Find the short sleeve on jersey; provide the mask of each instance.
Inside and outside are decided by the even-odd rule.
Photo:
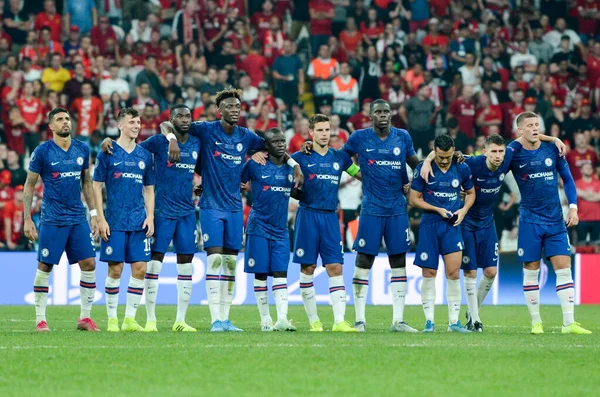
[[[260,150],[264,148],[265,144],[265,143],[264,139],[260,137],[255,133],[248,129],[246,129],[246,133],[248,136],[248,146],[250,150]]]
[[[43,169],[43,164],[45,155],[45,151],[42,149],[46,146],[39,145],[34,151],[30,158],[29,171],[41,174]]]
[[[406,152],[406,156],[407,158],[412,156],[417,154],[415,153],[413,142],[412,139],[408,132],[405,131]]]
[[[422,166],[423,163],[420,163],[416,168],[414,172],[413,179],[411,185],[411,189],[419,192],[423,192],[425,188],[425,183],[424,179],[420,176],[420,173]]]
[[[83,170],[89,169],[89,165],[90,151],[89,147],[86,145],[82,145],[84,153],[83,160],[84,161],[82,167]]]
[[[144,175],[144,186],[149,186],[156,185],[156,179],[157,181],[156,172],[153,163],[150,157],[145,161],[146,163],[146,167]]]
[[[102,152],[97,155],[97,162],[96,166],[94,170],[93,180],[97,182],[105,182],[107,177],[108,169],[107,155]]]
[[[251,167],[253,167],[252,164],[254,161],[251,159],[245,163],[242,170],[241,180],[244,184],[245,183],[251,180],[252,171]]]
[[[354,155],[358,152],[359,148],[360,141],[359,132],[355,131],[349,138],[345,145],[343,146],[342,150],[350,156]]]
[[[151,153],[155,154],[158,152],[159,148],[159,143],[158,139],[162,137],[162,135],[154,135],[140,143],[139,145]]]
[[[205,126],[205,122],[192,122],[191,126],[189,130],[189,134],[198,138],[202,140],[202,138],[206,135],[204,132]]]
[[[350,166],[354,165],[351,157],[344,151],[338,151],[338,157],[339,157],[342,164],[341,168],[346,171]]]
[[[468,165],[464,164],[460,164],[460,172],[462,179],[462,186],[464,190],[470,190],[474,188],[474,185],[472,179],[472,174],[470,169]]]

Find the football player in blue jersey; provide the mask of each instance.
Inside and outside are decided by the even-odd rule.
[[[158,281],[165,254],[173,240],[177,259],[177,288],[178,298],[176,320],[171,330],[178,332],[196,332],[196,329],[186,324],[185,319],[192,291],[192,261],[197,249],[197,239],[195,206],[192,199],[194,169],[200,152],[200,140],[188,134],[192,120],[190,108],[182,104],[177,104],[170,108],[170,120],[180,148],[180,163],[171,163],[168,158],[168,141],[164,135],[154,135],[139,144],[154,155],[154,164],[157,176],[155,215],[155,233],[152,239],[151,258],[147,265],[145,284],[147,322],[144,331],[149,332],[157,332],[155,308],[159,283]],[[102,152],[112,153],[112,140],[108,138],[102,144]]]
[[[261,320],[261,331],[296,331],[294,324],[287,319],[288,307],[287,274],[290,252],[290,244],[287,223],[289,200],[294,186],[293,177],[293,168],[286,164],[284,160],[286,145],[285,135],[279,128],[272,128],[264,134],[269,157],[264,167],[253,160],[246,161],[242,173],[242,183],[251,183],[252,199],[252,208],[249,215],[246,229],[245,272],[254,274],[254,290]],[[269,311],[267,281],[268,275],[273,277],[272,288],[277,310],[277,321],[274,326]]]
[[[39,239],[38,266],[34,282],[34,296],[36,311],[36,332],[50,332],[46,319],[46,310],[49,288],[49,277],[54,265],[58,264],[64,251],[70,264],[78,262],[81,270],[80,282],[81,312],[76,328],[87,331],[99,331],[98,327],[90,317],[96,286],[94,238],[97,228],[97,219],[96,208],[89,168],[89,149],[86,144],[71,138],[72,123],[68,111],[62,108],[55,108],[48,115],[50,129],[53,133],[53,139],[38,146],[32,153],[24,189],[24,235],[33,242]],[[31,215],[34,188],[40,175],[44,185],[39,236]],[[82,190],[89,210],[91,229],[86,217],[86,211],[81,200]]]
[[[237,255],[242,246],[243,232],[243,216],[240,189],[243,162],[248,151],[257,150],[264,148],[264,140],[248,129],[237,125],[240,116],[242,92],[237,89],[230,88],[219,92],[214,100],[222,119],[212,122],[193,122],[188,133],[200,139],[201,145],[201,174],[203,178],[203,191],[200,202],[200,219],[204,244],[208,257],[206,280],[207,293],[212,322],[211,332],[236,331],[243,331],[234,326],[228,318],[234,290]],[[180,150],[176,136],[172,133],[173,127],[170,122],[163,122],[160,130],[170,140],[169,149],[170,162],[178,162],[180,158]],[[286,162],[294,168],[294,180],[299,187],[303,181],[303,175],[297,163],[286,155]]]
[[[496,233],[493,214],[497,199],[506,174],[510,171],[510,164],[517,150],[521,148],[520,144],[507,147],[503,138],[495,133],[486,138],[483,154],[478,156],[465,156],[465,162],[471,170],[473,181],[476,191],[476,200],[464,219],[462,226],[462,232],[464,243],[462,270],[464,275],[463,281],[467,300],[467,322],[464,326],[469,330],[483,333],[483,326],[479,314],[480,307],[490,290],[496,276],[499,259],[498,239]],[[435,152],[431,152],[425,160],[421,170],[421,175],[427,184],[432,169],[431,164],[435,157]],[[541,139],[554,142],[561,152],[567,149],[565,145],[556,138],[542,136]],[[483,274],[477,287],[476,281],[478,268],[483,269]],[[522,137],[516,140],[521,143]]]
[[[98,156],[94,176],[93,188],[98,209],[98,227],[101,240],[101,249],[100,260],[108,263],[108,275],[105,288],[108,317],[108,332],[119,332],[117,313],[120,280],[124,262],[130,263],[132,272],[128,285],[125,318],[121,327],[121,331],[144,331],[134,319],[144,290],[144,276],[146,272],[146,264],[150,260],[151,246],[150,238],[154,231],[154,188],[156,177],[151,153],[135,143],[140,129],[140,115],[134,108],[125,108],[120,110],[116,121],[121,134],[115,143],[112,157],[102,152]],[[106,217],[103,207],[103,189],[106,185]]]
[[[554,145],[540,141],[539,116],[532,112],[525,112],[517,116],[517,130],[523,137],[523,148],[514,156],[511,167],[521,194],[519,229],[518,234],[518,256],[524,264],[524,291],[528,307],[532,320],[532,334],[543,334],[543,328],[539,310],[539,283],[540,263],[543,249],[545,257],[549,258],[556,273],[556,291],[560,301],[563,315],[562,333],[591,334],[591,331],[582,328],[574,319],[574,286],[571,269],[571,248],[566,228],[578,225],[577,193],[574,181],[565,158],[560,157],[559,152]],[[569,203],[569,211],[565,224],[558,191],[558,175],[563,179],[565,192]]]
[[[434,142],[435,160],[432,165],[433,175],[427,183],[419,174],[422,164],[416,168],[411,186],[410,201],[413,206],[424,211],[420,224],[416,258],[414,264],[422,268],[423,281],[421,289],[422,300],[426,321],[424,332],[434,332],[435,328],[434,315],[436,292],[435,279],[437,274],[439,254],[443,257],[447,282],[446,294],[449,320],[448,332],[470,332],[463,327],[458,319],[460,312],[461,298],[460,271],[464,246],[460,225],[475,201],[475,190],[473,185],[471,171],[467,165],[453,163],[454,142],[448,134],[437,136]],[[462,205],[460,198],[461,187],[466,193],[464,205]]]
[[[317,305],[313,280],[319,254],[329,277],[329,291],[334,314],[333,332],[356,332],[355,328],[345,321],[346,295],[342,272],[343,258],[343,248],[338,216],[335,212],[338,208],[338,194],[340,177],[344,171],[362,180],[359,168],[353,164],[351,157],[345,152],[333,150],[329,146],[331,133],[329,116],[316,113],[309,121],[309,130],[313,140],[312,152],[308,155],[300,152],[291,155],[299,163],[306,178],[299,199],[299,207],[295,224],[294,262],[301,264],[300,287],[303,302],[310,324],[310,331],[323,332],[323,326],[317,314]]]

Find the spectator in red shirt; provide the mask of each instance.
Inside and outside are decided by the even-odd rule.
[[[347,127],[351,133],[359,129],[369,128],[373,126],[370,114],[370,107],[372,100],[369,98],[365,98],[363,101],[362,110],[358,113],[352,116],[347,122]]]
[[[582,132],[578,132],[574,134],[574,142],[575,146],[573,150],[569,151],[566,156],[566,159],[569,165],[573,177],[576,181],[581,178],[583,165],[588,164],[595,166],[599,160],[596,152],[588,143],[585,134]]]
[[[283,45],[287,37],[281,29],[281,20],[274,14],[270,19],[270,28],[263,33],[261,37],[263,46],[263,54],[268,59],[269,65],[273,65],[274,59],[283,54]]]
[[[273,16],[276,18],[281,26],[281,22],[279,18],[274,12],[274,6],[272,0],[266,0],[262,2],[261,11],[255,12],[252,16],[250,21],[256,32],[256,37],[262,38],[269,29],[271,29],[272,21]]]
[[[592,89],[596,88],[600,80],[600,41],[597,41],[588,53],[586,59],[587,68],[588,72],[588,80],[590,81]],[[596,105],[600,105],[597,99]]]
[[[431,10],[432,16],[433,17],[445,17],[449,15],[449,6],[451,5],[452,1],[453,0],[429,0],[428,2]]]
[[[485,92],[481,91],[478,95],[478,107],[476,113],[476,124],[481,134],[485,135],[486,137],[490,134],[489,130],[491,126],[496,126],[500,129],[502,122],[502,111],[500,106],[491,104],[489,96]]]
[[[62,19],[61,15],[56,12],[56,5],[54,0],[44,0],[44,11],[37,14],[35,20],[34,28],[36,31],[40,31],[42,27],[49,27],[51,31],[51,40],[55,41],[60,43],[62,38]]]
[[[343,146],[348,140],[350,133],[344,129],[340,127],[341,121],[339,116],[334,114],[330,116],[330,131],[332,137],[337,137],[340,141]]]
[[[25,45],[22,46],[19,51],[19,61],[23,61],[25,58],[29,58],[34,63],[41,63],[40,58],[38,36],[37,32],[33,31],[30,31],[27,36]]]
[[[0,173],[0,221],[3,217],[3,212],[7,203],[13,200],[14,190],[11,186],[12,179],[12,175],[10,171],[6,170],[2,170]]]
[[[40,32],[40,41],[38,49],[40,58],[45,59],[48,54],[52,54],[57,53],[64,57],[65,53],[63,48],[59,41],[55,41],[51,39],[51,29],[45,25]]]
[[[367,21],[361,22],[360,29],[364,42],[367,46],[374,45],[383,33],[384,31],[384,23],[377,18],[377,10],[374,8],[369,8],[367,15]]]
[[[205,42],[205,46],[209,54],[219,51],[217,47],[220,44],[221,40],[225,35],[227,31],[227,23],[224,14],[218,11],[216,0],[207,0],[207,9],[201,19],[201,23],[204,30]]]
[[[331,1],[325,0],[311,0],[309,1],[310,27],[312,54],[318,53],[320,46],[327,43],[329,38],[332,34],[332,22],[335,15],[335,6]]]
[[[246,56],[243,62],[239,67],[239,68],[247,73],[251,80],[251,85],[257,88],[259,83],[265,80],[264,77],[266,73],[268,73],[269,68],[268,61],[261,53],[261,47],[260,43],[255,41],[252,46],[250,53]]]
[[[441,53],[446,54],[448,49],[449,41],[448,37],[439,34],[439,20],[436,18],[431,18],[428,23],[429,33],[423,38],[422,43],[423,49],[428,54],[432,46],[436,43],[439,45]]]
[[[463,87],[461,96],[451,103],[448,112],[448,119],[452,117],[457,119],[459,126],[459,130],[465,134],[468,138],[474,139],[475,135],[474,131],[475,125],[475,104],[473,100],[473,89],[471,86],[467,85]]]
[[[104,55],[106,48],[106,43],[108,39],[112,39],[117,43],[117,37],[115,32],[111,25],[107,16],[103,16],[99,18],[99,24],[93,27],[90,34],[92,43],[95,49],[95,52]]]
[[[25,128],[23,119],[17,106],[12,106],[8,111],[7,119],[4,122],[4,134],[8,148],[14,150],[21,156],[25,155],[24,132]],[[0,163],[2,163],[1,159]]]
[[[155,114],[154,106],[147,104],[144,109],[141,115],[140,120],[141,122],[139,134],[137,140],[138,144],[143,141],[152,136],[157,134],[159,130],[160,122],[159,118]]]
[[[358,30],[355,19],[352,17],[348,17],[346,20],[346,26],[344,30],[340,33],[339,39],[341,48],[345,49],[349,53],[355,53],[356,49],[359,47],[362,42],[362,33]]]
[[[294,122],[294,128],[296,132],[289,142],[288,151],[291,154],[297,152],[301,149],[304,142],[312,138],[309,132],[309,123],[307,118],[303,118]]]
[[[512,137],[513,131],[513,126],[516,118],[520,113],[524,112],[524,92],[520,89],[516,89],[515,91],[509,94],[511,100],[510,102],[502,103],[501,105],[503,112],[504,136],[506,138]]]
[[[585,163],[581,169],[581,178],[575,181],[577,191],[579,208],[578,213],[580,221],[577,228],[578,243],[587,242],[596,243],[600,243],[600,181],[594,175],[594,171],[593,164],[589,163]]]
[[[82,97],[75,100],[72,105],[72,110],[77,121],[77,135],[88,140],[93,131],[103,126],[103,105],[100,99],[92,95],[93,91],[92,84],[85,82],[81,85]]]
[[[577,0],[578,29],[577,31],[585,45],[588,41],[591,37],[596,40],[600,40],[600,20],[599,16],[600,10],[600,5],[598,0]]]
[[[23,198],[23,185],[20,185],[15,188],[13,200],[6,203],[3,213],[3,221],[4,225],[3,230],[3,239],[6,243],[7,248],[10,250],[25,249],[25,243],[22,232],[23,230],[24,209]]]
[[[43,119],[42,104],[39,98],[33,97],[33,82],[25,82],[23,88],[23,96],[15,102],[24,121],[24,137],[25,145],[29,152],[29,153],[33,153],[34,149],[40,144],[40,125]]]

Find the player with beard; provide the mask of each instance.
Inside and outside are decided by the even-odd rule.
[[[264,147],[264,140],[250,130],[237,125],[240,116],[242,94],[241,90],[229,88],[216,94],[215,103],[221,116],[220,120],[209,122],[193,122],[188,133],[201,141],[201,174],[203,178],[203,192],[200,202],[200,219],[205,249],[208,255],[207,261],[206,286],[212,324],[211,332],[231,331],[236,332],[243,331],[234,326],[228,318],[234,290],[237,255],[242,246],[243,232],[243,215],[240,191],[241,177],[244,160],[248,151],[259,150]],[[180,149],[176,137],[173,133],[173,125],[169,122],[162,122],[161,131],[170,140],[169,149],[170,161],[176,162],[180,161]],[[303,184],[303,176],[299,166],[286,153],[285,161],[294,168],[294,177],[297,188]]]
[[[31,215],[34,188],[40,175],[44,185],[39,237],[38,266],[34,282],[34,296],[36,311],[36,332],[50,332],[46,319],[46,308],[49,290],[48,282],[53,266],[58,264],[62,255],[65,250],[70,264],[78,262],[81,270],[80,286],[81,312],[76,328],[87,331],[100,331],[90,316],[96,288],[95,255],[92,229],[96,234],[97,228],[97,214],[89,168],[90,151],[87,145],[71,138],[71,121],[68,111],[62,108],[55,108],[49,114],[49,127],[53,134],[53,139],[38,146],[32,154],[24,190],[24,234],[31,242],[38,240],[38,233]],[[82,190],[89,210],[91,229],[86,217],[86,211],[81,200]]]
[[[197,251],[197,239],[195,207],[192,198],[194,169],[200,152],[200,142],[198,138],[188,134],[192,120],[191,110],[186,105],[178,104],[170,108],[170,119],[180,150],[180,163],[171,163],[168,158],[168,140],[162,135],[154,135],[139,144],[154,155],[154,164],[157,176],[155,216],[155,232],[151,249],[151,259],[148,263],[145,278],[146,305],[147,315],[146,332],[157,332],[155,310],[157,295],[159,274],[162,268],[164,257],[172,240],[177,254],[177,282],[178,300],[176,320],[171,330],[178,332],[196,332],[196,329],[186,324],[185,318],[192,291],[193,256]],[[111,153],[113,140],[105,139],[102,148],[103,152]]]

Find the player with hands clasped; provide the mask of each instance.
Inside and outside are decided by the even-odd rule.
[[[453,164],[454,143],[450,135],[440,135],[434,140],[435,159],[432,165],[434,175],[427,183],[420,175],[421,163],[415,170],[410,193],[410,201],[412,205],[424,211],[419,228],[420,235],[414,264],[422,268],[423,280],[421,290],[422,300],[426,321],[424,332],[434,332],[435,328],[434,314],[436,293],[435,278],[437,274],[439,254],[443,257],[447,281],[446,296],[448,304],[449,319],[448,332],[470,332],[463,327],[458,319],[460,312],[461,299],[460,272],[464,244],[460,226],[467,213],[475,201],[475,192],[469,167],[465,164]],[[459,197],[462,188],[467,194],[463,205]]]
[[[53,139],[38,146],[32,153],[24,189],[24,235],[33,242],[39,239],[38,266],[34,282],[34,298],[36,310],[36,332],[50,332],[46,319],[46,310],[49,288],[49,277],[54,265],[58,264],[62,255],[65,250],[70,264],[79,262],[81,273],[80,283],[81,311],[77,325],[78,329],[88,331],[99,331],[98,327],[90,317],[96,286],[94,238],[97,228],[96,202],[92,190],[92,183],[89,170],[89,149],[86,144],[71,138],[72,123],[68,111],[62,108],[55,108],[48,115],[50,129],[53,133]],[[44,185],[39,236],[31,215],[34,188],[40,175]],[[82,190],[91,216],[89,226],[81,197]]]
[[[152,154],[135,143],[140,130],[140,115],[134,108],[125,108],[120,110],[116,120],[121,135],[114,144],[112,156],[102,152],[98,156],[93,178],[93,186],[95,198],[98,205],[98,227],[101,240],[100,260],[108,263],[108,275],[105,288],[108,317],[108,332],[119,332],[117,313],[120,280],[124,262],[130,263],[132,272],[128,285],[125,317],[121,329],[123,331],[144,331],[134,319],[144,290],[144,279],[147,263],[150,259],[151,249],[150,237],[154,234],[154,188],[156,177],[153,165]],[[106,185],[106,216],[103,208],[103,189]]]

